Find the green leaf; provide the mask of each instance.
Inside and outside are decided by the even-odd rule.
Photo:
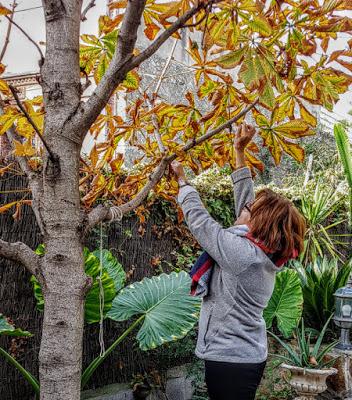
[[[142,350],[146,350],[154,348],[168,342],[183,338],[193,327],[197,320],[201,303],[199,299],[189,295],[191,281],[187,273],[183,271],[179,273],[174,272],[169,275],[163,274],[159,276],[151,278],[145,278],[140,282],[135,283],[122,290],[113,302],[112,307],[107,316],[116,321],[124,321],[136,316],[144,315],[144,321],[142,326],[137,335],[137,339]]]
[[[218,58],[219,59],[215,60],[218,64],[220,66],[223,68],[231,68],[231,69],[237,66],[242,60],[245,54],[245,47],[237,49],[236,50]]]
[[[293,348],[290,344],[286,343],[273,333],[269,331],[268,330],[268,334],[274,338],[277,342],[281,344],[281,346],[285,349],[288,354],[289,358],[291,364],[299,365],[300,363],[300,357],[299,355]],[[282,357],[281,355],[280,358]]]
[[[8,353],[2,348],[0,346],[0,354],[4,357],[6,361],[17,369],[31,386],[37,395],[39,396],[40,390],[40,385],[37,379],[27,370],[12,356]]]
[[[131,71],[129,72],[128,72],[125,79],[122,83],[122,86],[129,90],[137,90],[139,86],[140,80],[140,78],[136,71]]]
[[[1,314],[0,315],[0,336],[2,335],[18,337],[29,337],[33,336],[30,332],[24,331],[18,328],[16,328],[7,321],[5,317]]]
[[[302,314],[303,300],[302,290],[299,277],[297,273],[290,269],[286,269],[277,274],[273,294],[263,315],[267,325],[267,328],[271,328],[275,321],[278,328],[285,337],[289,337],[296,326]]]
[[[32,275],[30,279],[31,284],[32,282],[33,287],[33,291],[35,298],[37,302],[36,306],[38,310],[39,311],[43,312],[44,310],[44,299],[42,291],[41,286],[38,281],[34,275]]]
[[[122,266],[109,250],[103,249],[102,254],[102,261],[103,267],[109,275],[112,280],[113,278],[115,288],[117,294],[125,285],[126,279],[126,274]],[[91,253],[100,260],[100,250],[96,250]]]
[[[100,321],[100,295],[99,276],[100,268],[99,249],[91,253],[88,249],[84,248],[85,274],[93,278],[92,286],[88,292],[85,301],[85,321],[88,323],[95,323]],[[121,264],[117,260],[109,251],[104,249],[102,253],[102,264],[103,268],[102,277],[102,281],[104,293],[104,309],[103,313],[105,317],[107,313],[111,308],[113,299],[115,298],[116,294],[125,284],[126,275]],[[32,275],[31,280],[33,286],[34,294],[37,301],[37,307],[39,311],[44,311],[44,299],[41,287],[36,278]],[[45,250],[43,246],[39,246],[36,251],[37,253],[43,255]]]

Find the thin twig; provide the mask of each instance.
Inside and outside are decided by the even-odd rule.
[[[152,100],[148,102],[151,109],[154,106],[162,81],[165,75],[173,57],[174,52],[176,48],[177,42],[177,40],[175,40],[168,58],[161,73],[159,77],[159,79],[156,85],[154,93],[152,93]],[[166,150],[161,138],[160,134],[158,131],[158,124],[156,115],[153,112],[152,117],[152,122],[155,130],[154,135],[158,144],[159,149],[161,153],[165,153]]]
[[[54,162],[55,158],[54,153],[52,152],[42,134],[37,126],[33,120],[30,116],[18,97],[17,90],[14,86],[10,85],[9,86],[9,87],[14,98],[18,106],[23,114],[24,114],[28,121],[32,126],[35,131],[46,149],[52,161],[53,160]]]
[[[81,20],[82,22],[87,20],[86,15],[90,9],[96,6],[95,1],[96,0],[91,0],[86,7],[82,12],[81,16]]]
[[[9,20],[7,31],[3,48],[1,52],[0,59],[0,63],[1,63],[3,59],[7,49],[10,40],[9,40],[12,28],[12,23],[14,16],[14,11],[16,7],[18,4],[14,1],[12,5],[12,12],[10,18],[9,16],[10,22]]]
[[[154,99],[155,99],[158,93],[163,79],[172,60],[174,52],[176,48],[178,42],[175,40],[168,58],[161,73],[159,77],[159,79],[155,88],[154,95],[153,93]]]
[[[22,33],[37,49],[40,54],[41,59],[40,61],[41,65],[44,61],[44,56],[39,46],[28,34],[23,28],[16,23],[9,17],[6,14],[5,17],[8,21],[19,29]]]

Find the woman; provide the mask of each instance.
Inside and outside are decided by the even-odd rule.
[[[267,344],[266,329],[263,313],[272,294],[276,275],[285,261],[298,255],[303,249],[303,241],[305,230],[305,220],[290,201],[268,189],[261,190],[255,197],[250,169],[246,167],[244,151],[254,136],[255,130],[251,125],[243,125],[239,128],[235,142],[236,169],[232,176],[234,186],[235,208],[237,219],[233,227],[224,229],[211,217],[204,207],[196,190],[188,184],[181,164],[174,161],[172,168],[178,179],[179,187],[178,201],[183,211],[188,227],[199,243],[215,263],[209,285],[209,291],[203,299],[199,323],[199,330],[196,351],[198,357],[205,360],[205,376],[209,394],[211,400],[253,400],[262,376],[267,358]]]

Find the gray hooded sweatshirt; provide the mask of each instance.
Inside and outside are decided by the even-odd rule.
[[[267,359],[267,344],[266,329],[263,313],[272,294],[274,286],[276,273],[278,269],[260,248],[256,246],[242,234],[238,234],[238,230],[233,227],[225,229],[211,217],[205,208],[196,190],[191,186],[185,186],[180,189],[178,201],[183,211],[188,227],[203,249],[214,259],[216,264],[211,278],[209,294],[203,298],[200,316],[198,339],[195,353],[200,359],[237,363],[261,363]],[[253,182],[249,168],[243,168],[236,171],[231,175],[234,185],[235,208],[236,216],[240,215],[242,209],[246,203],[254,200]]]

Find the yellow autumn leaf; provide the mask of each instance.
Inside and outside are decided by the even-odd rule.
[[[289,138],[296,138],[311,135],[310,131],[309,126],[303,119],[295,119],[277,126],[271,128],[275,131],[275,132],[283,135]]]
[[[95,144],[90,153],[89,159],[90,158],[93,169],[94,168],[96,167],[99,157],[96,145]]]
[[[316,127],[317,123],[317,118],[311,113],[308,110],[303,104],[300,104],[300,114],[303,120],[313,127]]]
[[[117,174],[119,171],[124,161],[124,157],[123,154],[119,153],[118,153],[116,158],[111,161],[110,164],[111,169],[113,173],[113,174]]]
[[[28,140],[22,143],[16,140],[13,141],[14,149],[14,155],[21,157],[27,156],[30,157],[36,154],[36,150],[33,148],[32,143]]]
[[[2,206],[0,206],[0,213],[3,213],[7,211],[17,204],[18,202],[19,201],[16,201],[9,203]]]
[[[0,115],[0,135],[4,134],[7,130],[11,128],[14,123],[19,116],[20,115],[17,110],[13,109],[9,109],[2,115]]]
[[[294,119],[290,121],[289,121],[277,126],[271,128],[276,131],[275,132],[283,135],[293,139],[298,137],[305,136],[305,134],[309,129],[309,125],[302,119]]]
[[[297,161],[299,162],[303,162],[304,161],[305,153],[303,148],[296,143],[294,143],[285,139],[281,137],[276,137],[279,142],[283,150]]]
[[[0,3],[0,15],[7,15],[12,14],[12,11],[4,6],[3,7],[2,3]]]
[[[264,129],[259,132],[261,137],[262,137],[264,142],[264,146],[268,147],[269,150],[273,157],[276,166],[280,163],[282,154],[282,150],[273,133],[273,132],[268,129]]]
[[[1,92],[6,95],[9,95],[11,93],[7,83],[5,80],[0,79],[0,92]]]

